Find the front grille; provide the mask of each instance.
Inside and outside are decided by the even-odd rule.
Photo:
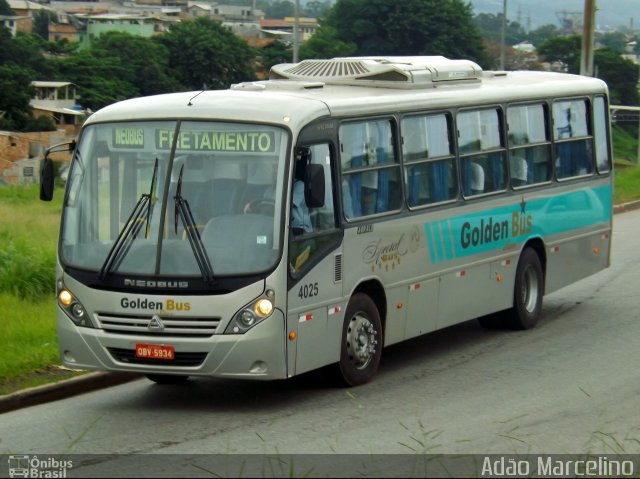
[[[120,362],[132,364],[183,367],[192,367],[201,365],[207,356],[207,352],[174,352],[174,360],[164,360],[145,358],[136,358],[134,349],[108,348],[108,350],[114,359]]]
[[[220,318],[212,317],[181,317],[179,318],[171,316],[164,317],[158,316],[163,327],[162,329],[152,329],[148,327],[153,317],[150,315],[133,315],[98,313],[97,316],[100,326],[104,331],[115,334],[126,334],[140,336],[148,336],[161,337],[172,336],[198,338],[209,337],[214,335],[220,322]]]

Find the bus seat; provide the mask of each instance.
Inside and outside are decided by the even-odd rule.
[[[472,194],[478,194],[484,192],[485,177],[484,170],[478,163],[472,162],[471,165],[471,182],[470,186]]]
[[[267,163],[249,165],[246,186],[243,191],[242,204],[243,206],[258,200],[275,200],[275,181],[276,165]]]
[[[511,176],[512,180],[512,185],[516,187],[526,185],[528,181],[529,174],[528,173],[529,167],[526,159],[520,156],[513,155],[511,158],[510,163]]]
[[[258,271],[272,264],[274,256],[278,252],[273,249],[273,218],[268,216],[252,214],[240,214],[215,217],[210,220],[203,229],[202,239],[216,273],[231,272],[235,270],[248,271]]]
[[[197,202],[197,208],[205,218],[207,220],[213,217],[229,214],[234,214],[241,213],[243,205],[242,202],[245,184],[244,166],[237,163],[225,162],[218,162],[213,164],[212,178],[207,181],[204,190],[199,196]]]

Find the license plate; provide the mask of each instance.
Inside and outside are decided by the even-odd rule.
[[[173,346],[164,345],[146,344],[136,344],[136,351],[135,356],[138,358],[154,359],[165,360],[173,360],[175,356],[174,350]]]

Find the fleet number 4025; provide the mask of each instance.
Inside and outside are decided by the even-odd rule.
[[[318,283],[314,282],[315,283],[310,283],[302,285],[299,290],[298,296],[302,299],[316,296],[319,294],[319,290]]]

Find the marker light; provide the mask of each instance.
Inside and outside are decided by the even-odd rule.
[[[70,306],[73,300],[73,296],[68,290],[64,289],[63,289],[58,293],[58,298],[60,302],[63,306],[68,307]]]

